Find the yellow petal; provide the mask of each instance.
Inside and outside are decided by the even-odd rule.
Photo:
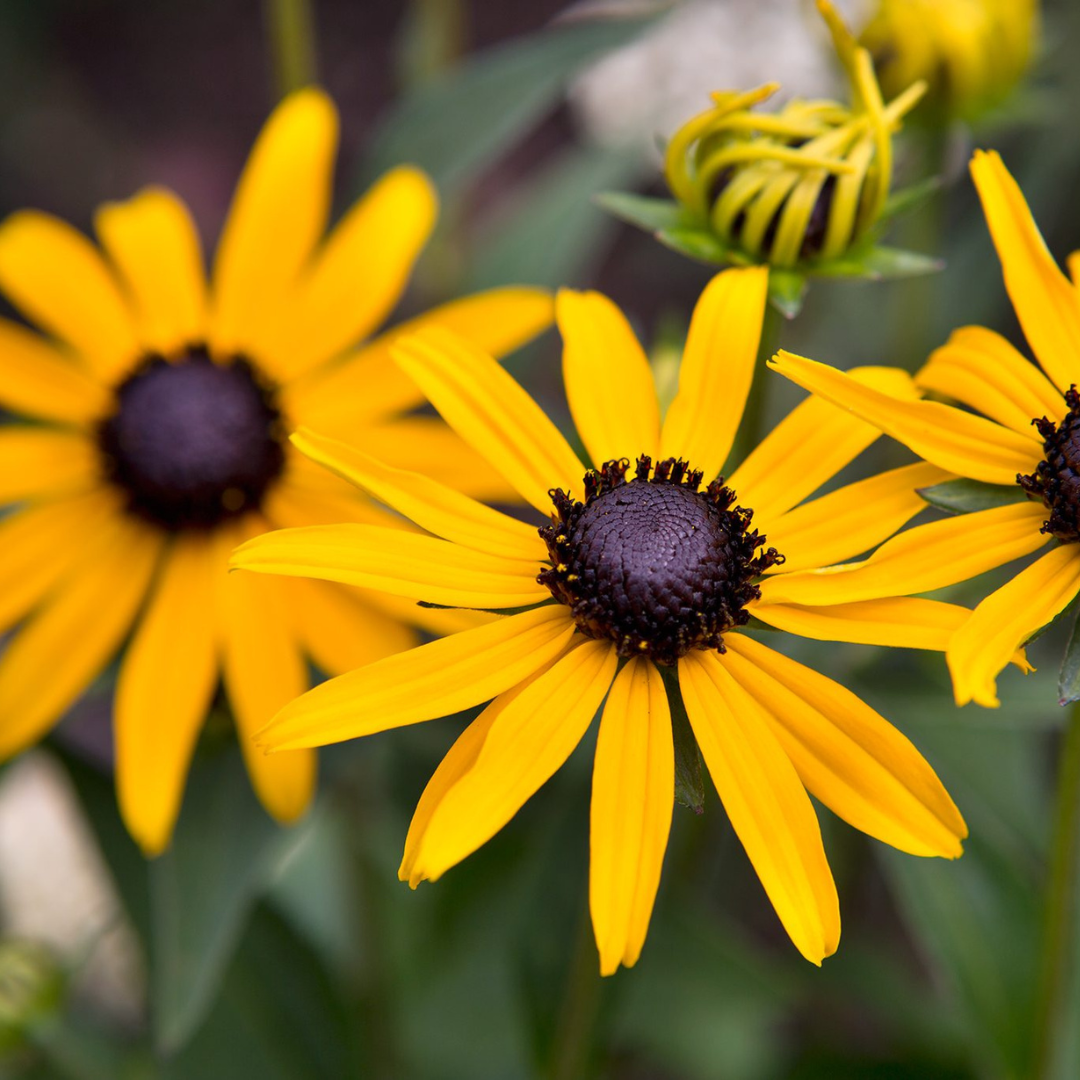
[[[556,298],[556,317],[563,340],[563,376],[573,421],[595,467],[599,468],[604,462],[625,458],[633,462],[644,453],[656,460],[659,445],[660,417],[655,388],[649,362],[625,316],[614,303],[600,293],[562,289]]]
[[[448,715],[489,700],[523,680],[561,652],[575,631],[567,607],[552,605],[506,617],[388,658],[319,685],[280,711],[259,737],[270,750],[323,745]]]
[[[814,810],[792,763],[772,731],[768,716],[722,665],[715,654],[693,650],[679,661],[679,681],[690,722],[708,769],[734,829],[744,847],[783,926],[802,955],[816,965],[835,951],[841,935],[838,900]]]
[[[293,444],[309,457],[372,495],[407,517],[426,530],[455,543],[502,558],[528,561],[535,565],[546,557],[546,549],[535,528],[499,512],[421,474],[391,467],[355,448],[304,429],[292,437]]]
[[[934,351],[916,378],[920,387],[955,399],[1028,438],[1042,442],[1031,420],[1045,416],[1059,421],[1066,411],[1063,397],[1042,373],[999,334],[981,327],[969,326],[954,331],[947,344]]]
[[[14,502],[29,497],[53,496],[85,490],[100,480],[99,455],[90,440],[83,434],[19,425],[0,426],[0,503]]]
[[[773,731],[809,791],[845,821],[869,835],[912,855],[957,858],[962,852],[961,841],[968,833],[961,815],[930,765],[904,735],[843,686],[743,635],[732,635],[728,652],[721,661],[724,667],[769,715]]]
[[[261,337],[259,354],[267,357],[278,378],[288,381],[331,359],[369,335],[387,317],[405,289],[411,271],[434,226],[438,211],[437,196],[428,176],[413,166],[401,166],[384,175],[353,207],[333,231],[322,250],[301,277],[279,316],[267,323]]]
[[[1063,391],[1080,378],[1080,305],[1075,288],[1057,266],[1032,216],[1020,189],[996,152],[975,151],[970,168],[1002,266],[1005,284],[1026,338],[1047,375]]]
[[[290,583],[298,641],[317,666],[328,675],[338,675],[416,646],[419,642],[417,635],[409,626],[358,600],[353,592],[318,581],[297,580]]]
[[[224,573],[224,564],[213,560],[214,548],[205,535],[192,533],[176,537],[151,599],[124,658],[117,683],[115,707],[115,741],[117,798],[125,825],[146,856],[158,856],[168,845],[179,810],[191,755],[217,683],[218,636],[215,616],[214,573]]]
[[[0,228],[0,288],[27,317],[72,347],[86,361],[94,378],[110,383],[137,359],[140,351],[131,314],[114,277],[95,247],[85,236],[61,220],[37,211],[22,211],[9,217]]]
[[[70,498],[45,503],[21,510],[0,520],[0,608],[0,630],[5,630],[22,617],[65,577],[72,567],[82,562],[83,546],[72,542],[73,537],[93,537],[107,527],[117,540],[121,521],[120,500],[112,489],[103,488]]]
[[[674,799],[674,755],[670,713],[663,680],[654,664],[642,658],[630,659],[612,684],[601,721],[594,762],[590,827],[590,908],[602,975],[612,975],[621,963],[628,967],[635,965],[645,940],[659,882],[671,824]]]
[[[279,104],[262,129],[240,178],[219,245],[214,266],[211,341],[218,353],[246,352],[257,342],[263,326],[275,317],[294,288],[324,229],[329,209],[333,160],[337,144],[338,120],[333,104],[322,91],[309,88],[292,93]]]
[[[547,515],[551,510],[550,488],[560,487],[576,494],[581,493],[584,468],[562,435],[532,398],[493,359],[451,333],[433,330],[401,340],[393,349],[399,365],[413,379],[451,427],[493,465],[529,503]]]
[[[288,582],[245,574],[221,575],[220,607],[224,636],[224,675],[228,696],[236,721],[238,736],[251,782],[262,805],[279,822],[292,823],[306,811],[315,789],[317,760],[314,750],[304,749],[268,756],[255,742],[254,734],[265,726],[278,710],[299,696],[308,686],[307,670],[300,653],[286,589]]]
[[[723,271],[712,279],[695,306],[679,376],[679,390],[668,411],[661,436],[661,458],[682,457],[709,479],[720,473],[735,438],[755,372],[768,286],[768,266]]]
[[[753,615],[774,628],[817,640],[880,645],[889,647],[924,649],[945,652],[953,633],[969,618],[970,610],[954,604],[912,597],[888,597],[879,599],[810,607],[793,604],[753,604],[750,608]]]
[[[1071,253],[1067,258],[1067,263],[1071,279],[1075,289],[1077,290],[1078,300],[1080,300],[1080,249]]]
[[[947,654],[957,705],[963,705],[973,700],[984,707],[997,707],[996,678],[1009,662],[1017,648],[1037,630],[1048,623],[1067,606],[1080,590],[1080,552],[1074,544],[1056,546],[982,601],[951,641]]]
[[[827,605],[931,591],[962,581],[1040,549],[1049,539],[1039,531],[1047,513],[1043,505],[1026,502],[952,517],[910,529],[885,542],[868,560],[823,569],[774,575],[761,584],[761,602]]]
[[[368,525],[345,524],[313,526],[267,532],[238,547],[230,563],[231,567],[271,574],[310,577],[389,592],[402,596],[452,607],[495,608],[520,607],[550,598],[550,591],[536,580],[540,567],[538,563],[506,560],[436,538]]]
[[[95,228],[129,295],[139,340],[145,350],[168,355],[206,339],[207,292],[200,241],[186,206],[169,190],[149,187],[125,202],[110,203],[97,210]]]
[[[398,519],[348,484],[305,459],[297,451],[287,452],[285,476],[264,495],[262,512],[277,527],[294,527],[318,524],[336,524],[344,522],[361,522],[391,527],[399,520],[403,531],[418,531],[402,519]],[[304,460],[311,471],[322,475],[315,477],[295,466],[294,458]]]
[[[39,740],[88,686],[115,653],[132,622],[149,585],[162,543],[161,534],[129,518],[116,522],[116,528],[102,530],[81,549],[82,558],[61,589],[16,634],[0,662],[0,757],[7,758]]]
[[[422,879],[435,880],[490,839],[563,764],[583,737],[615,676],[617,657],[609,641],[587,641],[576,647],[501,709],[488,731],[475,762],[438,804],[422,837],[411,874]]]
[[[1030,473],[1041,456],[1041,448],[1038,444],[1010,429],[988,420],[936,402],[900,401],[860,384],[842,372],[811,360],[781,351],[770,365],[804,388],[854,413],[907,446],[922,457],[953,473],[989,483],[1014,484],[1018,473]]]
[[[810,397],[799,404],[768,434],[729,477],[728,484],[736,493],[740,504],[754,509],[755,525],[768,531],[777,517],[806,498],[834,476],[880,436],[878,429],[819,398]],[[854,369],[850,374],[853,379],[893,396],[914,400],[918,396],[910,375],[897,368],[871,368]]]
[[[549,326],[553,317],[552,297],[544,290],[522,287],[505,287],[482,292],[439,306],[382,334],[337,365],[319,370],[287,387],[283,395],[288,412],[301,423],[337,437],[348,438],[360,423],[373,418],[384,418],[413,408],[423,403],[423,396],[414,382],[394,365],[389,349],[396,339],[435,326],[454,332],[497,358],[515,350]]]
[[[767,541],[785,556],[785,562],[773,569],[777,572],[791,572],[830,565],[859,555],[889,538],[927,506],[917,490],[951,479],[952,475],[926,462],[892,470],[846,486],[787,512],[768,526]]]
[[[5,319],[0,319],[0,405],[16,413],[66,423],[85,425],[101,416],[107,411],[110,401],[108,391],[62,352],[39,335]]]

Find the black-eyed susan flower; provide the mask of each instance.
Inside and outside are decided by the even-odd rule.
[[[207,285],[197,235],[184,205],[167,190],[151,189],[100,210],[95,221],[101,251],[75,229],[41,212],[18,212],[0,227],[0,288],[47,336],[0,321],[0,403],[41,423],[5,426],[0,433],[0,502],[23,504],[0,523],[0,627],[20,627],[0,662],[0,756],[7,757],[37,741],[110,660],[134,625],[117,680],[115,724],[118,797],[127,827],[148,854],[168,843],[196,738],[222,673],[256,792],[273,816],[287,822],[301,814],[312,793],[316,762],[310,750],[272,758],[251,751],[250,735],[309,684],[305,655],[332,673],[416,644],[411,624],[433,615],[315,583],[227,578],[225,560],[237,542],[271,527],[341,520],[395,522],[289,448],[284,435],[299,423],[316,424],[399,460],[420,461],[481,496],[506,488],[500,478],[438,419],[405,416],[421,398],[388,358],[390,336],[370,337],[397,301],[436,216],[436,198],[427,178],[412,167],[393,170],[357,203],[324,241],[338,123],[333,105],[323,93],[309,89],[286,98],[261,133],[241,179]],[[406,325],[452,325],[501,353],[516,346],[551,322],[552,300],[538,290],[504,289],[456,301]]]
[[[860,43],[871,52],[880,85],[887,95],[898,94],[918,79],[924,81],[930,89],[918,115],[940,122],[977,120],[1006,100],[1031,64],[1038,32],[1039,0],[878,0],[873,16],[860,35]]]
[[[768,263],[776,269],[774,292],[794,303],[804,275],[879,277],[924,272],[937,268],[933,260],[879,246],[874,242],[886,216],[893,169],[893,138],[905,114],[917,103],[926,86],[916,81],[886,103],[876,81],[869,53],[859,46],[827,0],[818,0],[818,7],[830,28],[837,54],[851,83],[851,105],[825,100],[793,100],[773,114],[753,111],[780,87],[774,82],[749,91],[722,91],[712,94],[712,106],[685,123],[667,142],[663,172],[676,203],[619,195],[602,196],[603,204],[613,212],[656,233],[658,239],[687,254],[713,262],[741,265]]]
[[[432,331],[404,339],[394,354],[446,421],[549,520],[539,531],[418,473],[392,467],[342,443],[304,430],[294,438],[303,451],[406,515],[430,535],[402,534],[366,525],[303,528],[262,535],[235,552],[234,567],[347,582],[441,605],[520,611],[333,679],[286,706],[260,737],[270,749],[292,751],[432,719],[491,702],[453,745],[422,795],[408,835],[399,876],[413,884],[437,878],[488,840],[568,758],[602,706],[592,790],[590,905],[603,973],[635,963],[646,936],[670,826],[674,788],[671,708],[684,708],[725,808],[785,928],[800,951],[816,964],[836,949],[840,930],[837,896],[808,791],[856,827],[907,852],[948,857],[959,856],[966,826],[929,765],[898,731],[848,690],[743,633],[750,618],[817,638],[941,649],[967,611],[946,604],[899,600],[810,608],[771,602],[768,590],[787,576],[868,549],[892,533],[922,505],[915,489],[949,475],[926,463],[899,469],[805,501],[875,438],[872,427],[812,397],[797,408],[723,481],[716,478],[731,448],[752,379],[767,290],[766,269],[721,272],[704,291],[693,315],[675,399],[662,419],[648,362],[623,314],[601,294],[563,291],[557,300],[567,394],[579,434],[596,468],[588,470],[541,409],[492,358],[448,332]],[[857,377],[887,392],[914,397],[910,376],[892,369],[864,369]],[[670,701],[662,671],[681,689],[681,701]]]
[[[789,577],[783,590],[785,601],[813,604],[812,593],[858,602],[895,592],[900,581],[908,592],[929,591],[958,582],[1053,545],[1051,549],[980,603],[949,644],[947,655],[957,702],[997,706],[996,679],[1018,645],[1062,611],[1080,590],[1080,366],[1080,258],[1072,257],[1073,282],[1059,270],[1031,215],[1021,191],[997,154],[976,152],[971,170],[1003,269],[1006,288],[1041,372],[998,333],[976,326],[960,328],[931,357],[916,379],[923,388],[959,402],[962,408],[941,402],[898,402],[823,364],[781,352],[772,365],[798,384],[870,421],[926,459],[962,477],[991,486],[984,501],[1002,504],[911,529],[883,545],[867,561]]]

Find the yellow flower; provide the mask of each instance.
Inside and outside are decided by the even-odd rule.
[[[914,855],[957,857],[967,830],[931,767],[896,729],[846,689],[741,632],[752,615],[771,626],[822,639],[941,649],[967,612],[951,605],[905,599],[809,607],[776,602],[771,592],[790,574],[848,557],[882,541],[921,508],[916,488],[949,476],[930,464],[898,469],[805,501],[876,438],[874,428],[812,397],[798,407],[737,467],[726,486],[715,478],[729,454],[753,375],[767,288],[765,268],[724,271],[712,280],[696,306],[682,363],[679,390],[663,422],[646,356],[619,308],[597,293],[560,292],[555,309],[564,341],[564,381],[577,430],[597,470],[588,470],[540,408],[490,356],[445,331],[403,338],[394,355],[450,425],[550,521],[539,531],[420,474],[391,467],[338,441],[302,430],[298,447],[404,514],[432,535],[401,536],[372,526],[347,524],[268,533],[236,551],[233,566],[342,581],[443,605],[520,611],[333,679],[284,708],[259,738],[272,750],[296,750],[424,721],[492,701],[451,748],[419,800],[399,875],[413,885],[436,878],[487,841],[568,758],[604,701],[593,775],[590,904],[603,973],[636,962],[646,936],[672,816],[674,773],[669,693],[679,693],[721,800],[783,924],[801,953],[816,964],[836,949],[840,930],[837,896],[808,791],[857,828]],[[868,385],[913,398],[911,377],[893,369],[866,368],[857,376]]]
[[[998,705],[996,679],[1016,648],[1067,606],[1080,590],[1080,527],[1076,481],[1080,466],[1080,401],[1074,389],[1080,381],[1080,252],[1072,257],[1073,282],[1056,267],[1016,183],[997,154],[978,151],[971,166],[1013,306],[1042,373],[997,333],[974,325],[956,330],[916,377],[921,387],[960,402],[964,409],[937,402],[898,402],[827,366],[781,352],[772,365],[800,385],[868,420],[931,462],[971,480],[998,486],[1006,504],[914,528],[886,543],[866,562],[791,578],[784,596],[793,603],[813,603],[814,593],[860,601],[901,591],[923,592],[953,584],[1032,553],[1057,540],[1052,549],[981,602],[950,643],[947,654],[958,704]]]
[[[506,485],[435,418],[403,417],[421,398],[389,360],[390,334],[366,340],[395,305],[436,217],[436,198],[427,177],[410,167],[393,170],[353,207],[324,243],[338,121],[331,101],[311,89],[285,99],[261,133],[241,179],[207,287],[197,235],[185,207],[171,192],[155,188],[99,210],[95,223],[103,252],[69,225],[37,211],[18,212],[0,227],[0,288],[49,338],[0,320],[0,404],[42,423],[6,426],[0,433],[0,502],[25,504],[0,524],[0,627],[21,625],[0,663],[0,756],[10,756],[38,740],[110,660],[135,625],[119,671],[115,708],[117,789],[124,822],[146,853],[156,854],[168,844],[194,743],[222,673],[241,736],[248,736],[309,685],[305,655],[332,673],[416,644],[409,607],[312,583],[259,581],[225,575],[226,555],[239,541],[271,527],[341,520],[388,522],[387,514],[289,449],[283,433],[304,422],[346,435],[379,452],[427,463],[487,497]],[[551,322],[552,299],[537,290],[504,289],[454,302],[405,325],[448,324],[503,353]],[[310,750],[268,759],[241,737],[254,787],[271,815],[288,822],[303,812],[314,788],[315,759]]]
[[[860,43],[873,54],[878,78],[886,94],[899,93],[917,79],[929,84],[925,112],[942,119],[975,119],[1005,99],[1029,68],[1037,39],[1039,7],[1037,0],[879,0],[875,14],[860,36]]]
[[[827,0],[817,1],[833,35],[836,50],[852,85],[853,106],[847,107],[831,100],[793,101],[773,115],[750,111],[779,88],[775,83],[747,92],[724,91],[713,94],[713,106],[686,123],[670,140],[665,155],[665,172],[671,192],[690,213],[731,249],[732,261],[767,262],[780,268],[823,267],[841,257],[879,222],[885,207],[892,176],[892,137],[905,113],[915,105],[925,88],[922,82],[902,87],[888,106],[883,102],[868,52],[858,46]]]

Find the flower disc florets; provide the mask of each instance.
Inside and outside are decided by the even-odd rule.
[[[1032,420],[1044,441],[1045,459],[1038,464],[1034,475],[1018,475],[1017,481],[1029,496],[1040,498],[1051,513],[1041,530],[1062,540],[1074,542],[1080,540],[1080,398],[1075,383],[1065,395],[1068,412],[1059,424],[1045,417]]]
[[[99,426],[98,439],[108,477],[127,493],[129,510],[169,530],[212,527],[225,518],[257,507],[269,484],[281,473],[284,462],[280,416],[270,389],[261,383],[253,367],[241,357],[217,363],[202,348],[194,348],[177,360],[151,355],[115,391],[115,411]]]
[[[703,475],[681,460],[668,459],[653,466],[648,455],[638,458],[634,477],[627,482],[628,460],[610,461],[585,476],[585,502],[579,502],[558,488],[550,493],[556,510],[551,524],[540,529],[553,564],[537,577],[559,602],[569,606],[580,631],[590,637],[611,639],[621,656],[647,656],[659,664],[671,665],[693,648],[724,650],[723,633],[748,621],[745,605],[761,594],[753,580],[783,559],[774,549],[761,550],[765,538],[750,528],[751,511],[732,505],[736,496],[718,480],[699,490]]]

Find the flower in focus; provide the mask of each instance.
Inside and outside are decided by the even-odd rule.
[[[856,603],[897,591],[899,581],[912,593],[948,586],[1053,545],[1046,553],[981,602],[950,642],[947,652],[957,702],[997,706],[996,679],[1016,648],[1063,610],[1080,592],[1080,267],[1080,252],[1071,259],[1072,282],[1061,272],[1047,248],[1019,188],[996,153],[976,152],[971,168],[1015,311],[1041,372],[999,334],[975,325],[956,330],[916,376],[920,387],[960,403],[896,401],[825,365],[781,352],[772,365],[800,385],[868,420],[931,462],[982,485],[984,509],[913,528],[885,544],[863,563],[790,577],[784,597],[792,603],[812,603],[815,592]]]
[[[592,777],[590,903],[602,973],[636,962],[646,936],[671,822],[674,791],[672,712],[684,707],[717,791],[781,921],[803,956],[817,963],[837,949],[840,928],[837,896],[808,791],[857,828],[914,855],[957,857],[967,830],[934,771],[905,737],[848,690],[744,633],[750,619],[817,639],[942,649],[967,610],[926,600],[884,599],[865,604],[787,604],[772,596],[787,576],[865,551],[883,540],[921,508],[916,489],[950,475],[927,463],[897,469],[805,501],[875,439],[874,428],[813,397],[797,407],[724,481],[716,478],[730,451],[754,373],[767,289],[766,268],[721,272],[708,286],[694,310],[675,399],[662,420],[648,361],[623,314],[601,294],[562,291],[556,302],[568,399],[579,435],[596,468],[588,469],[539,407],[491,357],[450,333],[434,330],[400,340],[394,356],[448,423],[549,521],[539,531],[418,473],[393,468],[336,440],[302,430],[294,439],[301,450],[409,517],[430,535],[404,535],[368,525],[320,526],[263,534],[233,554],[237,568],[347,582],[441,605],[519,611],[328,681],[282,709],[259,738],[269,749],[289,751],[344,740],[489,704],[450,749],[421,797],[407,838],[400,876],[412,884],[436,879],[494,835],[568,758],[603,705]],[[893,369],[866,368],[856,378],[885,392],[913,399],[911,377]]]
[[[38,740],[106,665],[132,630],[119,672],[115,705],[116,786],[124,822],[147,854],[167,846],[196,739],[222,673],[256,793],[275,818],[290,822],[305,809],[314,787],[315,759],[310,750],[269,758],[252,750],[249,735],[309,685],[305,656],[332,673],[416,644],[413,623],[447,625],[445,613],[422,612],[373,594],[353,594],[317,583],[227,578],[226,555],[239,541],[272,527],[341,520],[378,521],[393,529],[395,520],[289,448],[284,435],[298,423],[316,423],[382,453],[425,462],[481,497],[506,490],[502,480],[439,420],[404,416],[421,398],[389,360],[389,335],[366,340],[393,308],[436,218],[436,199],[428,179],[412,167],[390,171],[354,206],[324,242],[338,118],[323,93],[308,89],[287,98],[268,120],[241,178],[207,287],[197,234],[182,202],[157,187],[99,210],[95,224],[102,252],[69,225],[38,211],[17,212],[0,227],[0,288],[48,337],[0,320],[0,403],[39,422],[6,426],[0,434],[0,501],[22,504],[0,524],[3,552],[0,627],[19,627],[0,663],[0,756],[9,757]],[[415,329],[434,318],[504,353],[551,322],[551,299],[536,290],[505,289],[456,301],[405,325]]]
[[[879,83],[888,96],[899,93],[916,80],[923,80],[930,88],[920,113],[946,122],[953,119],[976,120],[1003,102],[1026,73],[1034,54],[1039,22],[1038,0],[879,0],[872,18],[860,35],[860,43],[872,54]]]

